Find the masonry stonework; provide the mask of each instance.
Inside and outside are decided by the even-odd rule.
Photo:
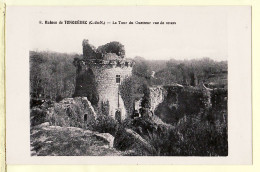
[[[92,54],[95,50],[94,48],[90,56],[84,56],[83,60],[78,61],[77,72],[77,78],[82,78],[81,74],[87,75],[85,71],[93,73],[92,80],[96,82],[88,84],[95,85],[98,95],[98,100],[97,107],[102,108],[103,104],[109,102],[109,115],[115,118],[116,111],[119,110],[121,113],[121,120],[125,119],[127,115],[123,100],[119,92],[119,85],[128,77],[132,75],[132,68],[134,64],[132,60],[122,58],[114,54],[109,53],[107,54],[102,54],[102,59],[96,57]],[[75,94],[80,92],[85,89],[94,88],[87,85],[85,81],[85,85],[77,85],[77,90],[75,90]],[[89,50],[90,48],[84,48],[85,43],[83,46],[83,50]],[[97,53],[97,57],[100,57],[100,54]],[[84,55],[88,54],[86,51]],[[80,82],[75,82],[78,83]]]

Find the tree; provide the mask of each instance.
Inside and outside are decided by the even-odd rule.
[[[119,88],[120,94],[122,98],[126,109],[129,116],[131,116],[133,113],[134,109],[133,104],[134,106],[135,97],[136,93],[135,95],[136,86],[137,86],[135,82],[135,78],[133,78],[132,76],[127,78],[120,84]]]
[[[190,85],[193,86],[197,86],[198,82],[197,84],[197,79],[195,74],[192,70],[192,72],[190,72]]]
[[[97,48],[97,52],[102,54],[113,53],[114,53],[120,57],[123,58],[125,57],[125,50],[124,45],[119,42],[114,41],[109,43],[108,43],[104,45],[100,46]]]
[[[37,52],[31,51],[30,54],[30,92],[31,98],[46,98],[54,100],[59,96],[64,97],[71,97],[74,91],[75,84],[76,70],[75,66],[73,65],[73,61],[74,57],[79,57],[79,55],[72,55],[64,53],[46,52]]]
[[[140,78],[147,80],[147,82],[150,78],[151,79],[152,72],[149,67],[147,61],[143,58],[138,56],[134,58],[135,64],[133,67],[133,75],[136,75],[138,77],[142,77]]]
[[[150,109],[151,107],[150,94],[150,90],[148,86],[149,85],[144,84],[143,87],[143,95],[144,95],[141,103],[141,107],[143,108]]]

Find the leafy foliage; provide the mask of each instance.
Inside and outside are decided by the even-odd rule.
[[[124,45],[119,42],[114,41],[109,43],[108,43],[104,45],[100,46],[97,48],[97,52],[103,54],[111,53],[115,53],[117,55],[122,58],[124,58],[125,54],[125,50]]]
[[[74,91],[75,83],[76,69],[72,62],[73,62],[74,57],[79,57],[78,55],[74,55],[62,53],[48,52],[40,52],[30,51],[30,92],[31,98],[42,98],[54,100],[59,96],[62,97],[71,97]]]
[[[218,62],[208,58],[201,58],[203,59],[191,60],[176,60],[172,59],[170,60],[166,63],[166,67],[157,72],[156,71],[155,77],[156,79],[154,83],[156,84],[160,84],[164,85],[174,83],[179,83],[179,84],[195,86],[199,83],[202,82],[207,83],[205,84],[212,82],[220,83],[221,82],[226,88],[227,86],[227,61],[224,61]]]
[[[153,118],[139,118],[128,121],[124,125],[131,128],[139,134],[146,140],[156,149],[156,154],[153,155],[162,156],[228,156],[227,122],[222,122],[218,120],[211,121],[206,118],[204,118],[202,114],[193,114],[195,115],[186,116],[180,119],[178,123],[177,123],[172,126],[161,123],[159,124],[155,122]]]
[[[142,108],[146,108],[150,109],[151,107],[150,96],[150,92],[149,88],[145,83],[143,86],[143,93],[144,95],[141,102],[141,106]]]
[[[114,136],[117,130],[118,126],[118,124],[111,116],[100,114],[97,118],[95,122],[91,125],[89,127],[91,130],[100,132],[101,133],[109,133]]]
[[[31,124],[29,125],[33,126],[38,125],[44,122],[45,122],[46,118],[46,113],[43,109],[39,108],[33,108],[32,110],[31,108],[30,116],[31,114],[30,118],[30,122]]]
[[[182,134],[183,140],[178,146],[181,151],[178,155],[188,156],[192,155],[197,156],[227,156],[228,152],[227,128],[227,122],[221,122],[218,120],[211,121],[202,117],[204,116],[196,115],[191,116],[187,116],[186,119],[181,120],[176,126],[179,132]],[[213,115],[212,113],[208,115]]]
[[[148,87],[152,85],[165,85],[175,83],[194,86],[194,91],[184,90],[179,92],[178,97],[173,91],[157,109],[160,113],[154,112],[163,120],[153,119],[157,116],[149,117],[143,117],[135,119],[129,119],[123,123],[121,127],[130,128],[137,133],[156,149],[156,155],[173,156],[227,156],[228,152],[227,131],[227,88],[227,62],[217,62],[207,58],[196,60],[149,61],[139,57],[134,59],[136,63],[133,69],[133,75],[125,80],[120,86],[120,93],[122,97],[129,116],[133,114],[133,104],[135,100],[141,97],[143,97],[142,106],[145,110],[150,108]],[[30,51],[30,90],[31,98],[39,99],[41,98],[59,101],[65,97],[70,97],[74,94],[76,79],[76,67],[79,61],[82,57],[79,55],[64,54],[51,52],[38,52]],[[53,115],[49,115],[47,120],[52,124],[63,126],[85,127],[82,125],[82,111],[77,107],[72,106],[69,110],[64,111],[62,107],[54,107],[54,111]],[[115,136],[118,130],[119,124],[112,117],[107,115],[108,108],[107,102],[103,102],[103,105],[99,112],[96,122],[87,126],[88,128],[96,131],[109,133]],[[125,54],[123,45],[117,42],[112,42],[98,48],[92,53],[114,53],[123,58]],[[214,89],[211,93],[212,108],[207,108],[208,95],[196,91],[195,87],[200,81],[213,87],[223,87],[225,89]],[[41,109],[35,107],[31,112],[31,125],[34,126],[46,121],[46,113]],[[75,95],[87,96],[93,105],[98,101],[94,86]],[[88,76],[82,75],[83,78],[79,78],[77,85],[81,86],[89,82],[94,78],[93,75]],[[86,72],[91,75],[91,70]],[[151,75],[155,70],[155,76]],[[217,86],[213,83],[220,83]],[[171,123],[166,125],[164,122]]]
[[[136,88],[135,87],[136,85],[134,83],[135,81],[133,77],[129,77],[127,78],[120,84],[119,88],[120,94],[124,102],[125,107],[127,112],[129,115],[130,117],[133,113],[134,109],[133,105],[134,105],[135,98],[135,94],[134,92]]]

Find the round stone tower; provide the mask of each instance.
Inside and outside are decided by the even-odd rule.
[[[93,46],[88,44],[88,41],[83,42],[83,50],[84,58],[77,61],[77,70],[76,87],[75,91],[74,96],[86,96],[91,102],[93,104],[100,109],[106,109],[107,113],[114,118],[118,120],[122,120],[126,118],[126,114],[127,115],[123,100],[120,94],[119,87],[122,82],[128,77],[132,75],[133,61],[128,59],[123,58],[119,56],[114,53],[99,53]],[[91,54],[91,56],[85,56],[85,54]],[[96,92],[97,97],[92,93]],[[92,52],[84,52],[84,50],[90,51]]]

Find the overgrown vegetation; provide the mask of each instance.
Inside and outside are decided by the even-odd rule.
[[[204,116],[200,114],[186,116],[179,120],[179,122],[173,125],[159,124],[155,122],[153,118],[141,118],[135,119],[128,121],[127,127],[130,127],[146,140],[155,148],[156,151],[157,152],[151,155],[160,156],[228,156],[227,127],[227,123],[219,121],[220,120],[213,121],[203,117]]]
[[[89,59],[103,59],[104,55],[109,54],[114,54],[119,57],[122,58],[126,57],[125,56],[125,50],[124,45],[119,42],[116,41],[110,42],[104,45],[102,45],[97,48],[94,46],[90,44],[88,40],[84,39],[82,43],[83,49],[83,57]]]
[[[132,149],[135,142],[128,134],[122,139],[132,139],[129,143],[133,143],[132,148],[131,146],[120,143],[122,147],[127,147],[136,151],[129,154],[130,155],[181,156],[227,156],[228,152],[227,129],[227,62],[217,62],[207,58],[196,60],[149,61],[139,57],[134,59],[136,63],[133,69],[133,75],[125,80],[120,86],[120,94],[123,99],[129,117],[131,117],[134,111],[133,105],[135,101],[142,98],[141,105],[142,106],[141,113],[146,114],[139,118],[129,119],[120,124],[108,115],[109,108],[109,102],[103,102],[100,109],[94,108],[98,113],[96,121],[86,126],[82,122],[84,113],[79,107],[72,105],[68,108],[54,106],[52,114],[47,114],[46,109],[39,108],[40,104],[31,110],[31,126],[35,126],[47,121],[52,125],[68,127],[75,127],[84,128],[103,133],[109,133],[116,137],[129,129],[137,133],[146,142],[138,149]],[[91,101],[92,105],[96,105],[98,101],[98,95],[94,85],[82,92],[73,94],[75,90],[76,80],[76,68],[78,59],[83,58],[79,55],[72,55],[50,52],[32,52],[30,54],[30,91],[31,99],[45,99],[60,102],[64,97],[85,96]],[[155,85],[164,85],[169,86],[174,83],[185,85],[182,90],[175,91],[168,90],[168,94],[164,102],[160,104],[154,114],[149,114],[151,106],[149,98],[149,87]],[[123,58],[125,54],[124,47],[116,42],[112,42],[96,49],[89,48],[94,51],[85,51],[95,56],[96,52],[105,53],[115,53]],[[78,78],[78,86],[91,83],[95,83],[92,71],[87,70],[83,78]],[[64,154],[57,148],[58,154],[65,155],[70,155],[71,148],[81,145],[82,141],[76,140],[77,144],[69,138],[69,144],[70,148],[68,154]],[[196,87],[199,83],[203,83],[209,87],[214,89],[209,92],[203,92]],[[153,151],[142,152],[141,150],[146,146]],[[60,142],[66,142],[64,131]],[[55,154],[43,151],[41,155]],[[58,133],[54,133],[53,137],[57,137]],[[34,143],[35,149],[37,149],[37,143]],[[80,147],[80,152],[84,149]],[[84,155],[80,153],[76,155]]]
[[[164,122],[171,123],[175,123],[179,121],[179,119],[186,115],[198,114],[204,112],[202,113],[206,113],[211,106],[211,95],[210,91],[202,90],[191,87],[178,88],[170,87],[165,87],[166,91],[167,89],[167,94],[163,102],[158,105],[155,111],[155,114],[161,118]],[[228,95],[223,95],[226,96]]]
[[[125,51],[124,44],[123,46],[120,42],[114,41],[109,43],[108,43],[104,45],[100,46],[97,48],[97,52],[102,54],[113,53],[122,58],[126,57],[125,56]]]
[[[96,131],[102,133],[108,133],[114,136],[115,136],[116,132],[117,132],[118,126],[119,125],[118,122],[114,121],[116,120],[111,117],[112,116],[105,115],[101,114],[103,115],[98,115],[98,116],[95,122],[92,123],[88,128],[94,131]]]

